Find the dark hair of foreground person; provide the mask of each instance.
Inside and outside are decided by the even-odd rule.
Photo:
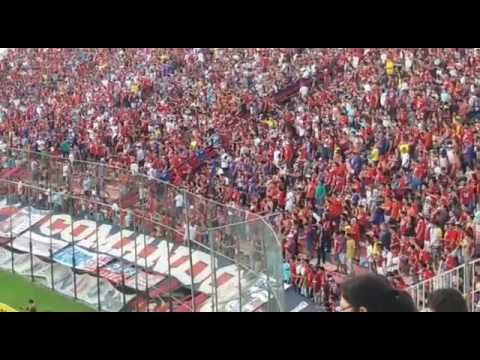
[[[449,288],[450,289],[439,289],[433,292],[429,298],[428,305],[429,309],[433,312],[468,312],[467,304],[461,293],[458,290]]]
[[[341,300],[340,311],[345,312],[416,312],[417,310],[413,301],[409,294],[403,291],[395,289],[385,277],[374,274],[363,274],[346,280],[341,286],[342,298]]]

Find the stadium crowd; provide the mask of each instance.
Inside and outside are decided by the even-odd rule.
[[[282,239],[286,278],[303,294],[319,302],[333,304],[339,301],[335,275],[369,270],[387,276],[398,289],[432,277],[438,272],[452,268],[478,255],[480,220],[480,176],[477,159],[480,111],[480,53],[475,49],[326,49],[319,48],[155,49],[29,49],[10,49],[0,64],[0,145],[63,156],[68,160],[89,160],[125,167],[171,183],[200,195],[261,215],[280,214],[272,220]]]

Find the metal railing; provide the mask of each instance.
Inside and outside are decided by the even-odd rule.
[[[9,148],[1,157],[3,169],[0,175],[0,198],[5,218],[0,223],[1,247],[0,268],[20,273],[74,298],[85,301],[99,310],[118,311],[284,311],[281,246],[275,232],[265,219],[245,211],[220,204],[141,173],[133,173],[129,170],[86,161],[69,161],[64,158]],[[89,286],[94,296],[87,295]],[[8,268],[4,265],[8,260],[12,265]]]
[[[434,290],[446,288],[454,288],[461,292],[466,300],[469,310],[473,312],[480,312],[480,259],[476,259],[472,261],[461,265],[455,268],[440,274],[430,279],[418,283],[410,287],[407,291],[412,297],[419,311],[425,311],[428,307],[428,299]]]

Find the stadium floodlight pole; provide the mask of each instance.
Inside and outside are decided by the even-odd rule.
[[[71,212],[70,216],[71,216],[70,222],[71,230],[71,236],[72,256],[73,281],[74,289],[74,298],[77,299],[77,295],[76,276],[76,267],[75,250],[74,229],[74,216],[75,210],[74,199],[72,196],[72,205]]]
[[[190,272],[191,283],[192,305],[192,311],[196,313],[195,302],[194,277],[193,266],[192,247],[190,233],[189,210],[189,205],[187,201],[188,200],[185,191],[183,191],[184,205],[183,203],[185,210],[186,231],[189,254]]]
[[[97,293],[98,311],[101,312],[102,310],[101,304],[100,287],[100,277],[99,256],[99,248],[98,227],[98,219],[99,207],[102,205],[97,204],[97,210],[95,213],[95,230],[96,252],[96,266],[97,288]]]

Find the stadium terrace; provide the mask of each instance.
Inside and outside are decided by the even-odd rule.
[[[467,289],[472,310],[479,303],[476,266],[468,279],[458,268],[474,263],[480,253],[480,179],[478,153],[480,106],[480,54],[477,49],[361,48],[141,48],[94,49],[90,48],[0,48],[0,149],[1,153],[0,268],[5,271],[15,270],[103,311],[265,311],[288,311],[285,300],[291,299],[298,312],[307,307],[321,311],[339,311],[341,300],[340,288],[345,279],[365,273],[383,274],[395,289],[405,290],[448,273],[457,274],[449,286]],[[427,294],[436,287],[427,285]]]

